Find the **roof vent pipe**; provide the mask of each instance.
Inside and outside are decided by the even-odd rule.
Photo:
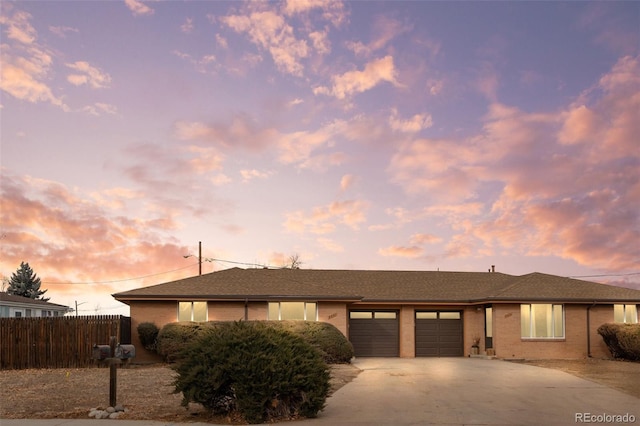
[[[494,273],[495,273],[495,265],[492,265],[491,268],[491,272]]]

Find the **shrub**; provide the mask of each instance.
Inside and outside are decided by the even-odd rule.
[[[313,417],[323,408],[329,389],[329,370],[316,350],[302,339],[292,334],[259,322],[236,322],[220,324],[200,330],[193,342],[186,346],[179,356],[179,362],[173,367],[177,374],[175,382],[175,393],[183,393],[182,404],[186,406],[190,402],[198,402],[215,414],[240,413],[248,423],[258,423],[268,420],[292,418],[296,416]]]
[[[158,327],[154,323],[148,322],[143,322],[138,325],[137,330],[140,342],[144,348],[148,350],[153,352],[157,351],[157,339],[159,331]]]
[[[609,323],[605,323],[600,326],[597,330],[598,334],[600,334],[611,353],[614,358],[621,358],[623,353],[622,349],[619,345],[617,339],[617,331],[619,327],[619,324]]]
[[[206,327],[212,327],[207,323],[183,322],[166,324],[159,332],[158,337],[157,352],[168,362],[176,362],[180,353],[188,343],[192,342],[202,329]]]
[[[604,341],[614,358],[622,358],[635,361],[640,361],[640,324],[627,324],[607,323],[600,326],[597,331],[602,336]]]
[[[622,348],[625,360],[640,361],[640,324],[621,324],[617,334],[619,346]]]
[[[334,325],[322,322],[300,321],[269,321],[266,323],[273,327],[279,328],[299,336],[318,350],[325,362],[330,364],[339,363],[349,363],[354,356],[354,352],[353,345],[348,340]]]

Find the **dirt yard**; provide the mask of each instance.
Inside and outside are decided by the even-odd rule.
[[[90,408],[99,407],[106,408],[109,401],[109,368],[89,368],[83,369],[10,370],[0,371],[0,418],[86,418]],[[128,409],[124,419],[144,419],[177,422],[198,421],[209,421],[234,423],[233,419],[212,418],[197,410],[189,411],[180,405],[181,395],[172,394],[173,371],[165,366],[133,366],[118,369],[117,401]],[[582,360],[554,360],[522,361],[526,364],[557,369],[614,388],[640,399],[640,363],[606,360],[586,359]],[[332,392],[343,386],[357,376],[360,370],[350,365],[334,365],[331,370]]]
[[[0,371],[0,418],[87,418],[90,408],[107,408],[109,401],[109,368],[88,368],[84,369],[50,369],[8,370]],[[142,366],[132,365],[117,369],[117,402],[125,407],[127,411],[123,418],[134,420],[156,420],[174,422],[203,421],[209,420],[218,423],[234,423],[233,419],[217,418],[208,417],[202,410],[195,409],[189,410],[181,406],[181,395],[172,393],[174,372],[166,366]],[[331,392],[334,392],[357,376],[360,370],[351,365],[338,365],[331,365]]]
[[[640,399],[640,362],[634,362],[611,360],[588,358],[589,359],[571,360],[530,360],[521,362],[529,365],[533,365],[541,367],[557,369],[571,374],[618,390]]]

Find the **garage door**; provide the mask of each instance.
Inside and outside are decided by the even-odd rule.
[[[355,356],[368,357],[368,356],[389,357],[395,357],[399,356],[399,332],[398,311],[369,311],[351,311],[349,322],[349,338],[354,347]]]
[[[427,357],[442,357],[463,356],[463,332],[461,312],[427,311],[416,311],[415,331],[416,351],[416,356]]]

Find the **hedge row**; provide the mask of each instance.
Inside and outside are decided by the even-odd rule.
[[[613,357],[625,359],[633,361],[640,361],[640,324],[631,324],[607,323],[600,326],[597,331],[602,336],[605,343],[608,347]]]
[[[304,321],[247,321],[261,323],[268,327],[290,333],[300,337],[318,351],[324,361],[331,364],[340,363],[349,363],[354,354],[353,346],[336,327],[328,323]],[[227,322],[212,321],[203,323],[187,322],[170,323],[164,326],[157,335],[157,351],[168,363],[177,361],[181,350],[204,331],[211,328],[219,327]]]

